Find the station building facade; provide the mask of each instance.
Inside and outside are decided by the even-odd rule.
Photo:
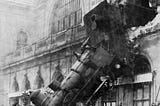
[[[0,90],[0,96],[1,100],[0,105],[3,106],[10,106],[17,102],[21,105],[24,105],[24,98],[22,98],[22,93],[28,90],[33,90],[40,89],[47,86],[52,80],[52,78],[57,71],[61,72],[65,78],[70,70],[70,68],[76,59],[73,54],[74,51],[79,51],[80,46],[86,37],[85,28],[83,22],[83,16],[103,0],[45,0],[47,1],[41,0],[36,6],[36,8],[33,8],[29,14],[37,13],[31,20],[36,21],[32,26],[32,32],[29,30],[24,30],[31,27],[29,24],[19,30],[17,27],[18,32],[14,39],[15,45],[14,50],[5,55],[2,66],[1,71],[1,77],[3,85]],[[141,70],[147,69],[146,73],[139,74],[135,76],[134,82],[132,82],[128,79],[119,78],[113,90],[108,91],[97,100],[96,106],[150,106],[154,103],[160,102],[159,91],[160,85],[159,76],[160,72],[159,71],[160,67],[159,66],[160,59],[159,52],[160,51],[159,40],[160,26],[158,22],[157,24],[143,30],[147,31],[143,34],[147,35],[142,40],[142,45],[146,45],[143,50],[149,64],[148,68],[144,67],[145,68]],[[79,106],[83,106],[83,103],[78,103]],[[144,58],[141,58],[143,62]]]

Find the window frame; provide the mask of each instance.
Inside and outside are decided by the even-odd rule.
[[[104,106],[116,106],[116,101],[117,103],[116,98],[117,94],[116,96],[118,88],[113,88],[113,91],[107,91],[105,95],[101,97],[101,105]],[[115,95],[112,97],[110,97],[111,95]],[[114,102],[115,105],[113,105]],[[109,96],[108,95],[109,93]]]
[[[146,106],[144,104],[147,100],[149,102],[149,106],[151,106],[151,83],[141,83],[139,84],[132,85],[134,86],[133,93],[133,106],[138,106],[137,102],[138,104],[138,102],[143,104],[140,106]],[[148,92],[148,98],[144,98],[144,97],[145,91],[144,93],[145,87],[143,86],[147,85],[149,87]],[[139,88],[140,89],[142,90],[142,98],[136,98],[139,96],[137,94],[139,93],[137,93]]]

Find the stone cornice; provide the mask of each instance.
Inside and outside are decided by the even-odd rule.
[[[68,44],[65,44],[61,46],[57,47],[54,49],[50,49],[46,51],[36,55],[31,56],[27,58],[23,59],[19,61],[14,62],[9,64],[3,65],[1,69],[2,71],[7,69],[18,65],[26,62],[29,61],[33,60],[37,58],[42,57],[46,55],[49,55],[64,49],[69,47],[72,46],[80,44],[83,42],[85,37],[84,37],[80,39]]]

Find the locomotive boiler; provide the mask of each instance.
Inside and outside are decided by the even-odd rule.
[[[139,46],[135,46],[135,42],[129,41],[128,36],[127,30],[132,27],[143,25],[145,25],[148,21],[152,20],[155,15],[155,12],[146,10],[147,9],[153,10],[147,4],[148,0],[135,0],[134,4],[127,0],[123,5],[121,1],[110,4],[105,0],[99,4],[99,5],[84,16],[84,22],[86,30],[87,36],[88,36],[84,42],[81,47],[81,53],[74,53],[77,58],[77,60],[71,68],[69,73],[66,78],[62,80],[62,82],[57,81],[53,81],[48,87],[55,92],[51,94],[45,93],[39,90],[37,91],[31,91],[29,96],[32,102],[37,106],[75,106],[75,102],[85,102],[87,106],[91,101],[100,97],[103,92],[112,88],[117,78],[121,76],[129,77],[134,81],[133,77],[136,72],[134,70],[136,66],[135,63],[136,57],[140,56],[141,50],[140,52]],[[148,16],[147,19],[143,17]],[[140,8],[144,6],[146,8]]]

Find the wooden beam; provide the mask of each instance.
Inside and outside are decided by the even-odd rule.
[[[117,79],[117,81],[115,85],[119,85],[132,84],[141,83],[148,82],[152,82],[152,78],[153,76],[151,72],[149,73],[142,74],[136,75],[134,76],[134,80],[133,82],[131,78],[122,78],[122,77]]]

